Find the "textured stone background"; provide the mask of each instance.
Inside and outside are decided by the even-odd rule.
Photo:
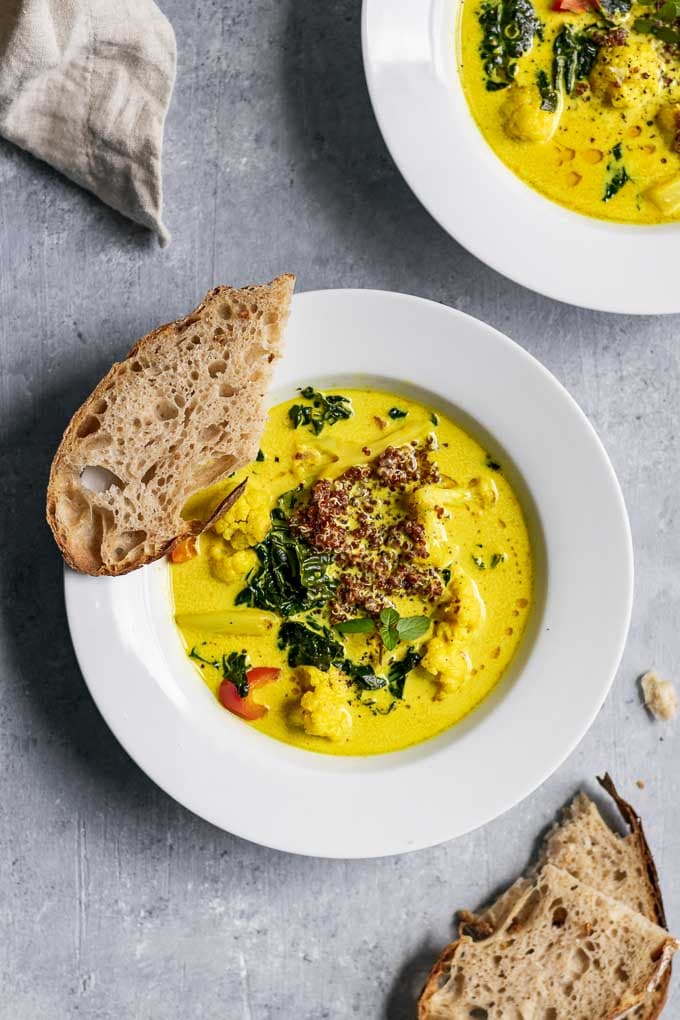
[[[194,1018],[310,1020],[407,1020],[425,967],[449,936],[452,908],[477,903],[524,866],[533,838],[577,787],[607,767],[644,813],[663,877],[671,922],[680,930],[679,734],[649,722],[640,704],[634,679],[653,662],[676,679],[680,671],[680,545],[677,444],[680,318],[628,318],[588,313],[548,301],[505,281],[462,250],[430,219],[405,186],[384,148],[370,109],[360,63],[360,0],[164,0],[179,41],[179,78],[166,132],[166,219],[175,239],[168,250],[29,157],[0,143],[0,535],[3,618],[0,651],[0,1012],[1,1020],[188,1020]],[[580,748],[538,793],[483,830],[431,851],[381,861],[349,863],[301,859],[251,846],[195,818],[157,789],[124,754],[93,707],[73,657],[63,610],[60,561],[43,521],[43,492],[51,456],[65,422],[103,370],[143,332],[189,309],[214,282],[256,282],[290,268],[299,274],[299,289],[352,286],[394,289],[434,298],[489,321],[528,348],[571,390],[602,436],[621,480],[631,515],[637,562],[635,613],[628,646],[612,695]],[[677,982],[668,1017],[680,1015]]]

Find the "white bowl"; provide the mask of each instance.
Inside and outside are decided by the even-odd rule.
[[[600,221],[565,209],[524,184],[495,154],[481,134],[469,110],[457,68],[455,38],[460,0],[363,0],[363,47],[366,78],[377,119],[390,152],[412,190],[441,226],[482,261],[513,280],[550,297],[588,308],[614,312],[648,314],[680,312],[680,288],[677,281],[677,266],[680,260],[680,224],[639,226]]]
[[[601,444],[581,411],[557,381],[519,346],[491,328],[459,312],[422,299],[381,292],[351,290],[310,293],[295,296],[284,358],[278,366],[271,402],[286,398],[305,383],[371,386],[423,397],[461,423],[500,458],[522,501],[531,532],[536,564],[536,599],[527,634],[509,671],[490,697],[462,723],[434,739],[404,751],[368,758],[332,757],[289,747],[262,734],[220,708],[186,656],[173,622],[168,565],[163,561],[119,579],[92,578],[65,571],[66,603],[73,642],[87,684],[106,721],[127,751],[157,784],[184,805],[220,827],[261,844],[298,853],[332,857],[379,856],[426,847],[461,834],[492,819],[532,791],[562,762],[586,731],[605,698],[622,653],[632,606],[632,552],[629,525],[619,486]]]

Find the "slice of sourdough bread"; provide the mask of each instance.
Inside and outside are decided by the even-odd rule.
[[[583,883],[565,871],[548,864],[538,872],[497,929],[488,937],[476,942],[465,934],[446,949],[431,973],[419,1005],[419,1020],[582,1020],[616,1020],[629,1014],[659,982],[679,944],[667,932],[624,904]]]
[[[543,842],[536,869],[548,863],[565,870],[583,882],[620,901],[652,922],[665,928],[666,922],[657,871],[639,817],[631,806],[619,796],[609,774],[597,780],[613,799],[630,832],[623,838],[605,823],[595,803],[581,792],[565,810],[562,819],[551,828]],[[528,878],[520,878],[480,915],[465,911],[459,913],[460,933],[476,938],[486,937],[500,926],[531,883]],[[654,991],[633,1014],[636,1020],[653,1020],[660,1015],[666,999],[671,973],[669,965]]]
[[[255,458],[266,418],[264,402],[276,358],[280,356],[295,278],[285,274],[267,285],[237,289],[221,286],[209,292],[202,304],[182,320],[160,327],[137,343],[123,362],[115,364],[72,418],[53,461],[47,493],[47,519],[67,563],[75,569],[93,575],[121,575],[159,558],[176,542],[203,529],[201,523],[182,520],[181,510],[190,494],[220,480]]]

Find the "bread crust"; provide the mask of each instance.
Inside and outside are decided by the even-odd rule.
[[[508,917],[516,912],[531,885],[530,879],[520,878],[494,904],[495,909],[506,904],[492,924],[487,914],[478,915],[469,911],[459,911],[459,938],[445,949],[431,971],[419,1002],[418,1020],[435,1020],[438,1015],[430,1012],[430,1003],[448,969],[457,949],[462,945],[491,938],[505,923]],[[678,943],[670,937],[664,946],[651,980],[638,990],[613,1014],[601,1020],[621,1020],[625,1017],[641,1020],[658,1020],[666,1003],[672,969],[671,960]],[[597,778],[602,788],[612,797],[636,845],[638,857],[644,865],[652,898],[654,917],[648,918],[667,931],[667,924],[657,869],[645,835],[641,820],[631,805],[620,796],[610,775],[606,774]],[[560,828],[557,823],[553,830]]]
[[[253,459],[264,423],[264,399],[274,363],[280,354],[295,278],[287,273],[266,285],[236,289],[224,286],[214,288],[188,316],[158,327],[137,342],[123,361],[115,363],[70,420],[52,463],[47,490],[46,518],[66,562],[72,569],[94,576],[120,576],[163,557],[179,541],[202,530],[200,522],[184,521],[178,512],[190,494],[204,485],[189,486],[186,464],[181,485],[167,486],[167,510],[155,505],[139,477],[126,477],[116,494],[105,498],[87,488],[79,478],[91,459],[98,436],[88,436],[88,428],[96,428],[102,436],[112,416],[106,411],[113,395],[130,395],[136,384],[147,403],[156,378],[179,378],[183,357],[191,357],[191,364],[205,370],[200,379],[215,421],[222,409],[216,396],[219,380],[233,377],[233,386],[224,386],[224,406],[233,395],[238,406],[229,422],[229,408],[223,414],[233,435],[237,436],[231,459],[224,454],[225,435],[211,448],[209,438],[198,446],[207,464],[215,452],[215,472],[205,484],[214,484]],[[146,442],[152,455],[157,445],[160,459],[168,453],[162,447],[164,434],[171,433],[175,422],[153,422],[157,438]],[[129,462],[146,451],[135,449],[135,425],[130,423],[124,441]],[[115,450],[105,450],[103,469],[116,474]],[[121,503],[125,502],[125,514],[136,522],[124,531],[118,523]],[[222,377],[212,379],[210,370],[221,353],[225,360]],[[117,538],[116,527],[124,539],[115,559],[109,553]],[[196,332],[196,347],[180,350],[190,332]],[[175,445],[187,457],[190,451],[182,448],[183,438],[180,434]],[[178,410],[167,401],[171,415],[177,418]],[[238,371],[231,368],[230,357],[234,353]],[[160,381],[157,396],[163,397]],[[193,418],[200,418],[200,406]]]

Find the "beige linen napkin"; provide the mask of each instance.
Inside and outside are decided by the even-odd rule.
[[[0,134],[48,163],[129,218],[157,232],[162,245],[170,240],[161,218],[162,200],[161,157],[164,123],[174,83],[176,60],[174,29],[152,0],[0,0]]]

